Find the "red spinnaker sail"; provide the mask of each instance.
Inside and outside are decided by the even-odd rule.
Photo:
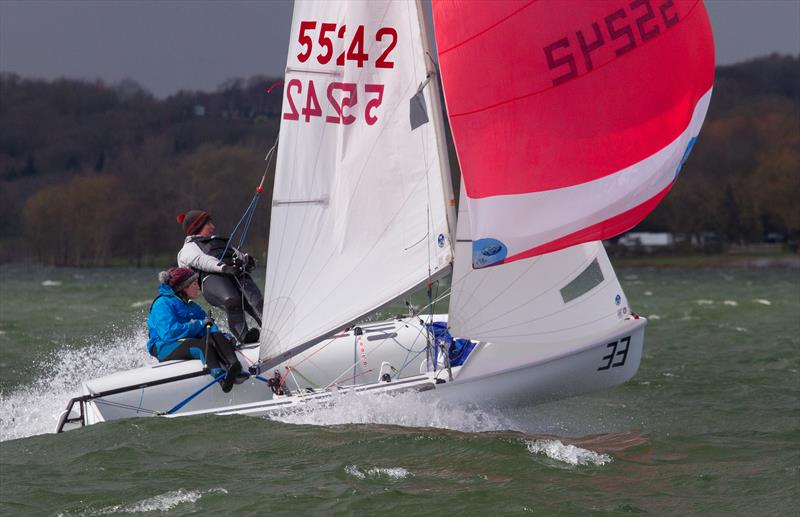
[[[669,190],[696,139],[710,99],[714,73],[713,35],[702,0],[515,0],[475,1],[433,0],[434,23],[446,103],[470,207],[473,244],[473,267],[484,267],[545,253],[583,242],[609,238],[634,226],[646,216]]]

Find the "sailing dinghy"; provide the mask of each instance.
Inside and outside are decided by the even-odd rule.
[[[57,430],[134,416],[214,414],[264,415],[326,400],[341,391],[387,393],[414,390],[434,400],[496,407],[533,404],[621,385],[636,373],[641,358],[646,321],[633,313],[600,241],[626,231],[644,218],[671,188],[699,133],[710,100],[714,67],[713,40],[705,7],[700,0],[611,0],[579,3],[563,0],[472,2],[432,2],[441,78],[461,173],[457,215],[438,82],[420,1],[320,2],[299,0],[295,3],[287,62],[266,271],[265,304],[260,344],[238,350],[239,359],[257,375],[225,395],[198,361],[171,361],[87,381],[60,417]],[[433,301],[422,313],[366,324],[370,313],[450,275],[449,314],[433,314]],[[464,346],[459,360],[450,362],[452,346]]]

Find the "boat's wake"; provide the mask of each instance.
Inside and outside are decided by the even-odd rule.
[[[36,363],[36,370],[42,373],[29,384],[21,386],[7,392],[0,392],[0,442],[34,435],[54,432],[59,414],[64,410],[69,399],[79,394],[81,381],[99,377],[149,364],[152,360],[146,351],[145,339],[139,330],[129,330],[111,341],[79,348],[65,347],[53,352]]]
[[[407,427],[428,427],[469,432],[480,432],[504,430],[523,431],[524,426],[496,411],[448,404],[428,398],[417,392],[409,392],[394,394],[365,394],[348,392],[320,402],[313,402],[295,409],[268,415],[271,419],[287,423],[328,426],[329,425],[362,424],[396,425]]]

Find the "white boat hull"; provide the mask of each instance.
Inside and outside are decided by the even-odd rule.
[[[159,415],[171,417],[204,414],[239,414],[259,416],[323,400],[342,389],[367,393],[390,393],[411,390],[423,392],[425,396],[453,403],[495,407],[532,405],[600,390],[624,383],[637,372],[641,358],[646,320],[642,318],[625,318],[606,335],[569,343],[559,343],[549,347],[547,352],[519,345],[479,343],[462,366],[452,368],[452,381],[445,368],[435,372],[427,372],[426,333],[417,318],[362,325],[360,330],[343,333],[293,359],[289,370],[285,364],[278,367],[291,394],[276,397],[264,379],[273,374],[266,372],[239,385],[226,395],[217,385],[208,386],[212,380],[197,360],[167,362],[116,374],[84,383],[82,396],[74,398],[59,420],[57,431],[117,419]],[[256,363],[258,347],[238,351],[243,366]],[[382,373],[390,373],[391,382],[380,381]],[[502,346],[504,354],[492,353]]]

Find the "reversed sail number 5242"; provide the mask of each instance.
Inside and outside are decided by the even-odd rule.
[[[350,125],[357,120],[357,116],[351,112],[356,110],[359,99],[358,91],[359,85],[355,83],[339,82],[328,83],[325,93],[326,102],[320,103],[313,80],[309,80],[305,85],[298,79],[292,79],[287,83],[286,90],[289,112],[283,114],[283,120],[299,120],[301,115],[307,124],[314,117],[324,117],[325,123]],[[367,99],[363,112],[363,116],[366,123],[371,126],[377,122],[378,118],[376,109],[382,104],[384,88],[383,84],[364,84],[363,94]],[[299,110],[294,98],[301,99],[305,93],[305,106]],[[323,103],[327,107],[323,113]]]

